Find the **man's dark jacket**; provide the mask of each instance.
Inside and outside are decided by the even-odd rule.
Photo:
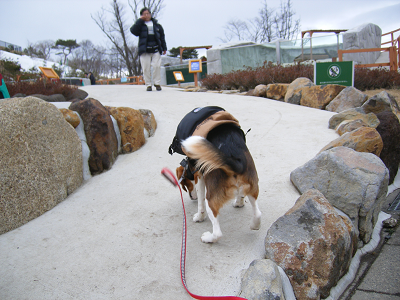
[[[138,47],[139,49],[139,55],[145,53],[147,48],[148,28],[143,20],[139,18],[135,23],[130,29],[132,34],[139,37]],[[161,26],[155,18],[152,18],[153,25],[155,37],[158,46],[158,50],[161,55],[163,51],[167,51],[167,49],[163,27]]]

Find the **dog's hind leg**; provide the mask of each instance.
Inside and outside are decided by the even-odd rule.
[[[243,207],[244,205],[244,199],[243,188],[241,185],[237,191],[236,197],[234,203],[233,201],[233,206],[237,208]]]
[[[195,222],[203,222],[207,215],[206,211],[205,194],[205,183],[204,178],[203,176],[199,176],[197,185],[196,185],[195,189],[197,189],[198,207],[198,212],[194,215],[193,220]]]
[[[204,232],[201,238],[202,242],[207,243],[213,243],[217,241],[218,239],[222,237],[222,233],[220,227],[218,219],[218,215],[217,217],[215,217],[213,212],[209,206],[208,201],[207,199],[206,204],[207,212],[210,220],[211,220],[213,227],[213,232]]]
[[[261,223],[261,212],[259,209],[258,204],[255,197],[248,195],[248,199],[249,199],[252,206],[253,212],[253,216],[250,228],[253,230],[257,230],[260,229]]]

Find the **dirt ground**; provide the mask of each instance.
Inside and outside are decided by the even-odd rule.
[[[399,105],[400,107],[400,89],[377,89],[373,90],[367,90],[362,92],[366,94],[367,94],[369,98],[383,91],[387,91],[390,95],[394,96],[396,101]]]

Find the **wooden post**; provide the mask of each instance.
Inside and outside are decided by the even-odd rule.
[[[194,76],[195,86],[198,87],[198,73],[194,73]]]

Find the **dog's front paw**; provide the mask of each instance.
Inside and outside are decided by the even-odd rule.
[[[193,221],[196,222],[201,222],[205,220],[207,214],[205,213],[207,212],[200,212],[199,214],[199,212],[195,214],[193,218]]]
[[[215,236],[213,233],[209,232],[205,232],[203,233],[201,238],[202,242],[207,243],[213,243],[217,241],[219,237]]]
[[[251,223],[251,227],[250,225],[251,230],[259,230],[261,225],[261,218],[254,218]]]

